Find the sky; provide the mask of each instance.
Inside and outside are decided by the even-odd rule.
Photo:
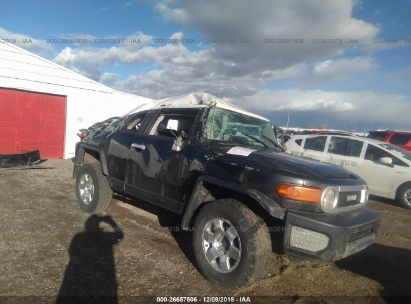
[[[275,124],[284,126],[288,121],[291,127],[322,127],[361,131],[380,128],[411,130],[411,0],[334,0],[260,0],[251,2],[247,0],[116,0],[41,0],[33,1],[15,0],[3,4],[0,20],[0,38],[37,54],[116,89],[152,98],[162,98],[185,94],[195,91],[206,92],[231,100],[235,104],[267,117]]]

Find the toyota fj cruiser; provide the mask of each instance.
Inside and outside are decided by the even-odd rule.
[[[130,114],[114,121],[77,145],[74,174],[76,179],[75,189],[79,206],[86,212],[104,212],[109,206],[113,192],[143,200],[181,215],[181,229],[193,231],[193,248],[198,268],[207,279],[234,289],[264,275],[272,253],[270,230],[283,233],[283,250],[289,254],[331,261],[341,259],[364,249],[374,241],[380,220],[379,214],[365,207],[368,199],[367,187],[363,180],[342,168],[305,158],[288,155],[278,143],[272,126],[267,119],[240,109],[208,95],[193,94],[186,98],[165,100],[149,109]],[[283,229],[274,229],[279,220],[282,224]]]

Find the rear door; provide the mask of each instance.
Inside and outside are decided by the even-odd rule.
[[[361,160],[360,156],[364,145],[363,141],[359,140],[355,140],[347,137],[331,136],[327,146],[327,151],[326,162],[340,166],[346,168],[355,173],[356,173],[359,165],[361,165]]]
[[[325,161],[325,149],[327,141],[327,136],[315,136],[313,137],[307,137],[304,142],[302,156],[304,156],[312,158],[321,161]]]

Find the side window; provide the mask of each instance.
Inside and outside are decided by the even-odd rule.
[[[355,157],[359,157],[361,153],[363,145],[363,142],[360,141],[347,138],[339,137],[331,137],[331,138],[328,151],[330,153],[339,155]]]
[[[385,141],[385,139],[387,135],[387,133],[381,132],[370,132],[370,134],[366,137],[378,140]]]
[[[402,161],[391,154],[377,147],[370,144],[369,144],[366,151],[365,156],[364,158],[371,161],[376,162],[378,162],[379,159],[383,157],[388,157],[392,158],[393,162],[393,165],[404,166],[408,167],[408,165],[403,162]]]
[[[125,127],[125,129],[131,131],[138,131],[140,128],[143,122],[146,115],[146,113],[135,116]]]
[[[301,146],[302,142],[302,139],[298,139],[294,141],[296,142],[295,143],[300,146]]]
[[[392,156],[388,154],[388,153],[381,149],[369,144],[366,151],[364,158],[368,160],[376,162],[377,161],[382,157],[387,156]]]
[[[195,121],[196,113],[190,114],[176,114],[161,114],[157,119],[149,131],[149,135],[168,137],[175,138],[183,132],[188,136],[190,135]]]
[[[324,151],[326,141],[327,137],[325,136],[317,136],[319,137],[314,137],[306,138],[304,146],[304,149],[316,151]]]
[[[390,142],[391,143],[395,145],[403,145],[407,144],[410,140],[411,139],[411,135],[401,134],[396,134],[392,136]]]

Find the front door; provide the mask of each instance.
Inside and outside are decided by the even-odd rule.
[[[125,192],[125,187],[126,177],[128,173],[128,159],[131,146],[134,142],[139,142],[142,136],[141,131],[141,127],[147,114],[145,113],[139,113],[130,118],[123,128],[114,132],[110,139],[109,147],[107,153],[107,160],[110,183],[114,190],[122,193]]]
[[[128,158],[127,185],[127,191],[133,195],[170,210],[179,213],[183,211],[184,205],[184,187],[187,180],[189,161],[187,155],[191,149],[188,144],[184,144],[180,150],[176,149],[175,144],[176,139],[184,132],[186,141],[188,141],[197,111],[192,110],[187,113],[181,113],[170,110],[160,112],[145,133],[145,134],[138,138],[131,145]]]
[[[356,171],[355,172],[367,182],[369,188],[370,194],[386,197],[391,197],[391,193],[393,192],[393,187],[395,176],[396,166],[394,163],[392,166],[379,162],[379,158],[386,156],[393,157],[383,150],[371,144],[367,144],[366,150],[363,161],[361,166],[356,167]]]

